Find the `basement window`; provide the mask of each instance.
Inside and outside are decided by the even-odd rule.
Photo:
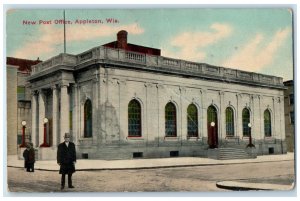
[[[179,155],[179,151],[170,151],[170,157],[178,157]]]
[[[143,156],[143,152],[134,152],[133,154],[133,158],[142,158]]]
[[[82,158],[84,159],[88,159],[88,153],[82,153]]]

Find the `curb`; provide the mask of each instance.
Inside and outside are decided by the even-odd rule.
[[[294,187],[294,183],[291,185],[272,184],[266,183],[252,183],[237,181],[239,182],[233,181],[219,181],[221,182],[217,182],[216,185],[219,188],[228,190],[239,191],[289,191],[293,189]]]
[[[234,163],[234,162],[232,163],[225,163],[207,164],[209,163],[204,164],[200,164],[182,165],[173,165],[161,166],[143,167],[135,167],[111,168],[92,168],[76,169],[76,171],[105,171],[112,170],[110,171],[117,170],[130,170],[149,169],[158,169],[173,168],[192,167],[206,166],[219,165],[232,165],[245,164],[245,162],[238,162]],[[272,162],[278,162],[291,161],[295,161],[293,160],[282,160],[278,161],[262,161],[246,162],[249,163],[255,163]],[[35,170],[48,171],[59,171],[59,169],[56,170],[43,168],[39,168],[35,167]],[[18,168],[19,168],[23,169],[24,167],[15,166],[11,165],[7,165],[7,167]]]

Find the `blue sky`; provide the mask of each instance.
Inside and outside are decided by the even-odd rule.
[[[233,68],[283,77],[285,81],[293,78],[292,35],[292,15],[290,10],[277,8],[243,9],[223,9],[219,8],[209,9],[199,8],[195,9],[166,9],[98,10],[66,10],[66,20],[70,20],[72,24],[66,25],[67,35],[67,53],[77,54],[94,47],[116,40],[116,33],[123,28],[128,31],[128,42],[160,49],[163,56]],[[31,59],[39,58],[44,60],[63,52],[63,24],[55,24],[55,20],[62,19],[63,15],[63,10],[41,10],[8,10],[7,15],[6,29],[7,33],[7,56]],[[76,19],[81,20],[102,20],[104,24],[87,24],[83,25],[75,24]],[[51,24],[23,25],[24,20],[40,22],[38,20],[51,21]],[[106,18],[115,18],[119,23],[106,23]]]

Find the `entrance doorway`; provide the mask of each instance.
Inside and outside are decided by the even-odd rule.
[[[207,120],[208,138],[208,142],[209,148],[217,148],[218,146],[218,124],[217,111],[215,107],[213,106],[209,106],[207,112]]]

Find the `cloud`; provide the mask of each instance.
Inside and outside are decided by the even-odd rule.
[[[178,35],[171,39],[171,45],[179,48],[179,51],[175,52],[168,49],[163,50],[165,56],[184,59],[189,60],[193,60],[195,61],[204,59],[207,56],[203,49],[204,48],[221,40],[230,36],[232,32],[232,27],[227,24],[214,23],[210,26],[210,30],[206,31],[192,32],[184,32]]]
[[[270,42],[266,44],[265,42],[266,38],[263,34],[259,33],[242,47],[238,52],[228,59],[224,61],[222,65],[228,67],[235,67],[242,70],[253,71],[257,71],[265,67],[273,62],[275,54],[280,47],[281,47],[288,36],[290,36],[291,28],[286,28],[278,31],[274,34]]]
[[[18,49],[15,52],[12,56],[20,58],[34,58],[41,57],[45,55],[53,54],[55,51],[57,46],[63,44],[63,26],[59,27],[50,25],[41,25],[38,32],[39,32],[40,37],[33,41],[32,40],[27,42]],[[126,30],[129,34],[136,35],[141,34],[145,31],[135,23],[133,24],[125,25],[121,26],[103,25],[98,26],[92,25],[72,25],[66,26],[66,42],[75,42],[91,40],[103,37],[111,36],[112,35],[116,35],[118,31],[122,30]]]

